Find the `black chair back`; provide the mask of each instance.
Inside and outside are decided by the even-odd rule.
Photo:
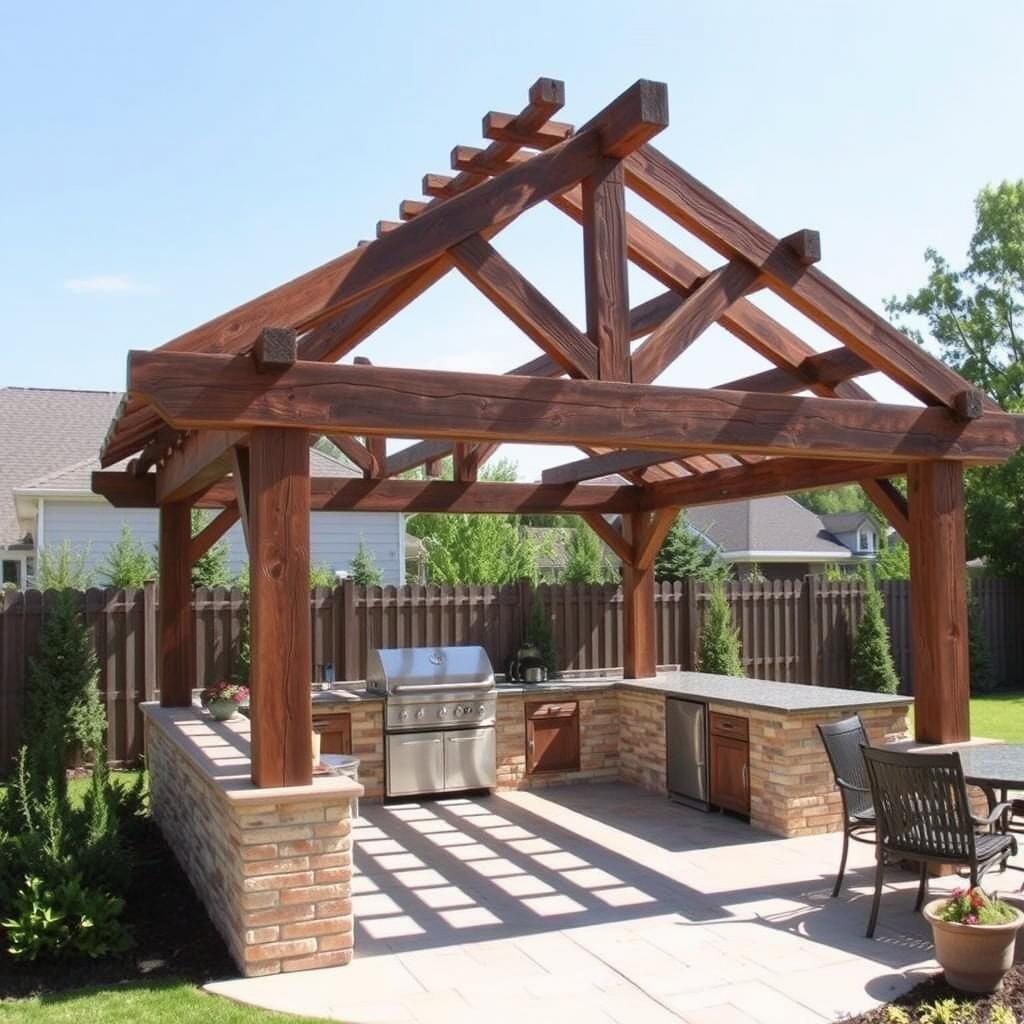
[[[875,747],[864,747],[863,752],[874,803],[879,840],[884,848],[895,853],[947,859],[951,862],[970,863],[976,859],[975,828],[959,755],[955,752],[930,754],[891,751]]]
[[[817,726],[836,780],[865,791],[869,789],[869,781],[862,750],[869,742],[863,722],[858,714],[837,722]],[[871,809],[872,803],[870,793],[840,787],[845,814],[848,819]]]

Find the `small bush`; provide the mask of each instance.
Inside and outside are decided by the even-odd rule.
[[[742,658],[742,649],[738,631],[733,624],[731,609],[723,584],[719,581],[713,585],[706,608],[703,628],[701,632],[698,669],[703,672],[734,676],[745,676]]]
[[[380,586],[383,580],[382,574],[375,564],[374,556],[361,541],[356,554],[353,559],[350,566],[350,576],[355,584],[369,586]]]
[[[996,689],[998,682],[995,673],[990,650],[982,619],[980,606],[973,593],[969,593],[968,604],[969,669],[970,677],[970,688],[973,693],[987,693]]]
[[[559,673],[559,661],[552,634],[550,621],[545,611],[543,602],[538,591],[534,590],[532,594],[526,639],[537,648],[547,670],[548,678],[556,678]]]
[[[864,577],[866,590],[864,612],[857,631],[851,662],[854,688],[864,691],[893,694],[898,693],[899,681],[892,659],[888,629],[884,619],[882,598],[873,576],[868,574]]]

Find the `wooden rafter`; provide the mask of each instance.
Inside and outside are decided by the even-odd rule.
[[[622,474],[635,470],[646,469],[666,461],[665,453],[658,452],[618,449],[545,469],[542,473],[542,482],[551,484],[566,483],[577,483],[610,475]]]
[[[1024,418],[992,413],[972,422],[957,422],[946,410],[850,401],[578,380],[523,378],[509,376],[302,363],[276,376],[256,374],[248,358],[160,351],[129,353],[130,389],[155,405],[162,416],[174,426],[218,430],[229,424],[240,430],[273,425],[321,433],[334,428],[364,434],[453,438],[457,440],[617,446],[685,453],[724,450],[767,455],[790,455],[799,450],[812,457],[910,461],[941,458],[974,462],[1001,461],[1014,453],[1024,439]]]
[[[634,558],[633,546],[625,538],[620,530],[601,515],[597,513],[584,513],[581,517],[597,535],[619,558],[623,562],[632,562]]]
[[[174,451],[159,468],[156,475],[157,496],[160,504],[183,501],[226,475],[231,469],[233,447],[243,439],[243,432],[228,429],[222,430],[217,429],[192,433],[185,437],[180,448]]]
[[[226,506],[197,534],[191,538],[188,553],[188,563],[191,568],[201,557],[209,551],[240,518],[239,506],[236,502]]]
[[[632,564],[636,569],[645,570],[651,567],[659,551],[679,512],[678,507],[666,506],[639,518],[633,545],[634,550]]]

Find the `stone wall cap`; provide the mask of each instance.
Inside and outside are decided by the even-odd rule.
[[[257,787],[251,782],[250,739],[250,720],[241,714],[226,722],[215,721],[198,707],[162,707],[158,702],[144,702],[139,705],[150,726],[157,729],[186,756],[201,777],[229,803],[268,803],[351,800],[363,796],[363,786],[344,776],[332,775],[314,778],[310,785],[283,787]]]

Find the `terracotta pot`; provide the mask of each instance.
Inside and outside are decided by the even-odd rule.
[[[214,720],[225,721],[234,717],[238,710],[238,705],[236,701],[228,699],[218,699],[210,701],[206,706]]]
[[[942,921],[937,915],[940,908],[948,902],[948,896],[929,902],[922,911],[932,928],[936,959],[944,970],[947,983],[956,989],[972,993],[989,993],[994,991],[1013,964],[1014,949],[1017,933],[1024,921],[1024,913],[1014,907],[1017,919],[1006,924],[994,925],[975,925]]]

